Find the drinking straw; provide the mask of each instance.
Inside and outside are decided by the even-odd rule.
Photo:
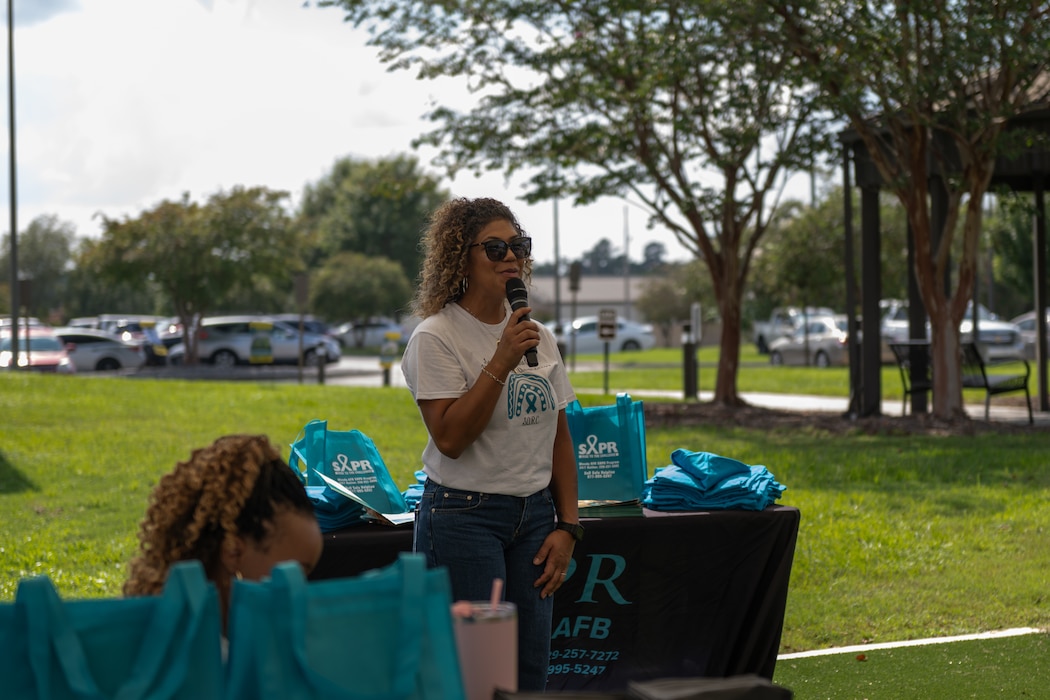
[[[493,581],[490,602],[491,611],[495,611],[500,601],[503,583],[503,580],[499,578],[495,578]]]

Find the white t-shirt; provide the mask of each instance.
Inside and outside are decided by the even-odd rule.
[[[552,332],[538,323],[541,335],[537,367],[529,367],[525,359],[508,375],[488,425],[475,442],[466,448],[457,460],[442,454],[430,436],[422,456],[425,473],[433,480],[449,488],[525,497],[548,486],[552,475],[553,448],[559,411],[576,398]],[[504,321],[494,325],[484,324],[455,303],[449,303],[438,313],[424,320],[413,332],[400,364],[410,391],[416,400],[456,398],[467,392],[482,374],[482,369],[492,357],[510,315],[509,303]]]

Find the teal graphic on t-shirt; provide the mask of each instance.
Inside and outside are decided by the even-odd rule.
[[[547,380],[543,377],[527,374],[511,373],[508,378],[507,396],[508,404],[508,419],[536,417],[541,413],[553,410],[555,405],[552,388]]]

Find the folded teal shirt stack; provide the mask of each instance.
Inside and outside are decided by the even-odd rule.
[[[696,452],[679,449],[671,454],[672,464],[658,469],[644,485],[642,505],[649,509],[663,511],[684,511],[722,509],[762,510],[779,499],[786,487],[778,482],[764,465],[751,466],[737,460],[706,452]]]

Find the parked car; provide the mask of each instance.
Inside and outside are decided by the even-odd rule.
[[[41,372],[67,374],[74,374],[76,369],[62,342],[48,327],[36,326],[28,328],[20,328],[18,335],[18,368]],[[11,369],[14,358],[12,335],[9,328],[0,333],[0,369]]]
[[[27,327],[48,328],[49,326],[35,317],[18,317],[20,332]],[[0,316],[0,329],[10,330],[11,325],[11,318],[9,315]]]
[[[299,360],[300,341],[298,329],[266,316],[227,316],[202,319],[198,332],[198,358],[203,362],[221,366],[233,366],[239,364],[271,363],[276,364],[297,364]],[[326,363],[338,362],[341,355],[340,344],[328,336],[305,332],[302,342],[304,365],[316,365],[323,354]],[[181,364],[185,358],[185,344],[177,343],[170,348],[168,355],[170,364]]]
[[[1036,314],[1034,310],[1011,319],[1010,322],[1018,326],[1021,333],[1023,349],[1023,356],[1027,359],[1035,359],[1036,323]],[[1050,306],[1043,310],[1046,315],[1047,331],[1047,340],[1049,346],[1050,344]]]
[[[407,336],[402,325],[391,319],[379,317],[356,323],[343,323],[335,329],[334,335],[344,348],[379,348],[386,342],[388,333],[397,334],[399,343],[407,341]]]
[[[66,349],[78,372],[93,371],[113,371],[125,368],[137,369],[147,362],[147,341],[130,339],[125,340],[106,331],[81,327],[64,327],[53,330],[65,345]]]
[[[145,314],[103,314],[96,316],[72,318],[67,324],[67,328],[89,329],[97,329],[126,341],[140,341],[143,345],[146,364],[163,366],[166,362],[167,348],[170,346],[163,343],[160,336],[160,328],[166,321],[165,317]]]
[[[563,343],[567,352],[574,351],[578,354],[595,354],[604,352],[605,341],[598,337],[598,316],[576,318],[570,325],[562,327],[565,332],[558,334],[553,321],[546,324],[558,336],[559,342]],[[618,318],[616,336],[609,344],[609,352],[647,350],[656,346],[656,339],[651,325]]]
[[[1002,320],[983,305],[978,304],[978,337],[977,342],[982,348],[985,358],[993,360],[1022,358],[1024,351],[1024,344],[1021,330],[1016,324]],[[880,328],[884,361],[893,361],[889,348],[889,343],[907,341],[909,334],[907,302],[898,300],[885,300],[879,304],[884,309]],[[972,312],[973,306],[971,301],[960,325],[960,342],[973,342],[973,325]],[[930,338],[930,325],[927,320],[925,337]]]
[[[311,315],[304,315],[302,318],[302,324],[304,331],[320,335],[326,335],[335,338],[335,334],[327,323]],[[300,319],[300,314],[277,314],[273,316],[274,319],[282,322],[296,329],[299,329]]]
[[[757,321],[753,324],[754,341],[759,354],[767,354],[771,344],[775,339],[791,335],[800,324],[807,318],[811,318],[834,315],[834,311],[826,307],[803,307],[788,306],[774,308],[768,321],[761,322]]]
[[[789,336],[777,338],[770,345],[770,362],[774,365],[797,365],[823,367],[835,365],[849,365],[849,359],[847,343],[848,319],[846,315],[816,317],[809,320],[807,324],[800,326]]]

